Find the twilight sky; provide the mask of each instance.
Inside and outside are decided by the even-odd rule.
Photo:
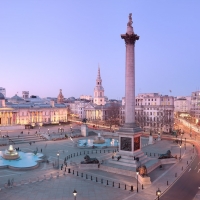
[[[199,81],[200,71],[200,0],[183,0],[179,1],[169,0],[153,0],[149,1],[143,0],[68,0],[17,0],[10,0],[8,1],[0,1],[0,87],[5,87],[7,91],[7,96],[10,97],[18,92],[21,96],[21,91],[26,90],[30,91],[30,94],[38,95],[42,97],[55,97],[59,94],[59,89],[63,89],[63,93],[65,97],[73,96],[77,98],[82,94],[93,95],[93,91],[97,74],[98,64],[99,63],[105,91],[105,95],[109,98],[121,99],[125,93],[125,44],[119,35],[126,32],[128,18],[128,14],[132,12],[134,32],[140,36],[140,40],[136,42],[136,94],[150,92],[158,92],[162,94],[169,94],[169,90],[172,90],[172,95],[176,96],[189,95],[200,87]]]

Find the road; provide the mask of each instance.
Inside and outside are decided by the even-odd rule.
[[[189,168],[175,183],[164,195],[159,198],[162,200],[171,200],[175,199],[188,200],[193,200],[193,199],[198,191],[199,190],[198,187],[200,187],[200,147],[198,143],[196,142],[194,142],[197,151],[197,155],[196,157]]]

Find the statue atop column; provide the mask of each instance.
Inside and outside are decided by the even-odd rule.
[[[132,19],[132,13],[130,13],[129,16],[129,23],[128,21],[127,26],[132,27],[133,22]]]

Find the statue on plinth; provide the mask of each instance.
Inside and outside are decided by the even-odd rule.
[[[139,175],[143,176],[141,177],[148,176],[147,171],[147,169],[145,165],[141,165],[143,166],[139,166],[137,169],[137,172],[139,172]]]
[[[84,158],[85,161],[81,161],[81,164],[99,164],[99,160],[95,158],[90,158],[87,154]]]
[[[177,156],[175,156],[175,157],[171,155],[171,151],[170,150],[166,150],[168,151],[164,154],[160,154],[160,155],[158,159],[163,159],[172,158],[176,158],[177,160]]]

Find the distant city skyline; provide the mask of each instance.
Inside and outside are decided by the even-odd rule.
[[[134,32],[140,36],[140,38],[135,47],[136,71],[136,95],[139,93],[157,93],[176,96],[189,96],[194,91],[199,89],[200,85],[198,81],[200,69],[199,65],[200,63],[199,51],[200,41],[200,26],[198,23],[200,2],[196,0],[192,1],[184,0],[180,2],[168,1],[131,1],[133,0],[118,1],[110,0],[109,2],[88,0],[84,1],[77,0],[72,2],[68,1],[23,1],[0,1],[0,66],[1,72],[0,87],[6,88],[6,96],[11,97],[18,93],[21,97],[23,91],[29,91],[31,95],[37,95],[41,97],[57,97],[59,93],[59,89],[62,89],[64,97],[69,97],[73,96],[77,98],[81,95],[93,95],[99,65],[101,70],[102,84],[104,88],[106,96],[111,99],[120,99],[125,96],[125,90],[124,86],[125,78],[125,48],[124,41],[120,38],[120,34],[125,34],[128,20],[128,14],[132,12]]]

